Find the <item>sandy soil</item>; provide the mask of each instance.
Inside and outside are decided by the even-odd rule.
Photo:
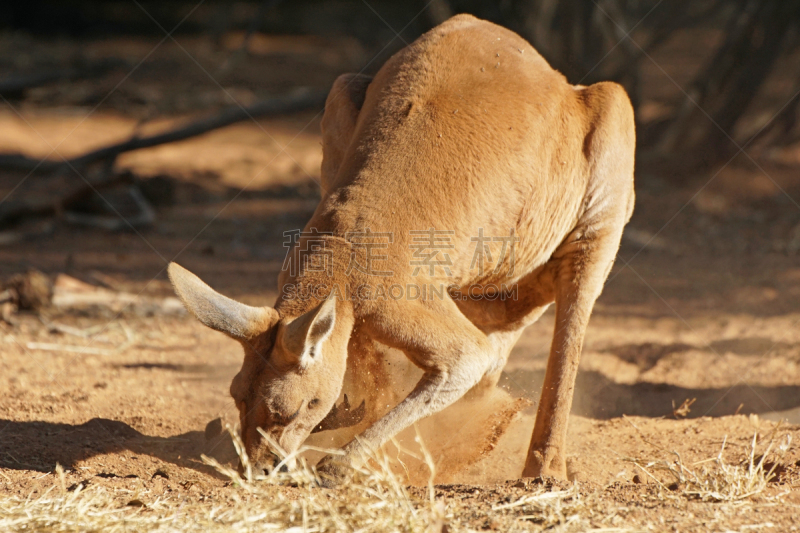
[[[740,156],[724,169],[675,179],[648,168],[637,173],[637,206],[606,288],[596,307],[586,339],[570,430],[569,470],[580,491],[601,498],[620,517],[617,525],[661,530],[770,528],[775,531],[793,530],[800,493],[800,295],[800,183],[797,168]],[[237,416],[227,388],[242,359],[239,345],[189,318],[89,311],[67,314],[44,311],[44,320],[84,330],[84,337],[57,332],[37,315],[20,315],[17,328],[0,322],[0,493],[34,495],[52,485],[56,463],[67,469],[68,482],[109,486],[151,499],[166,492],[212,501],[229,483],[199,460],[202,453],[230,463],[235,457],[231,444],[212,420],[233,423]],[[52,275],[63,272],[88,282],[152,296],[172,295],[165,272],[167,261],[178,260],[223,293],[250,303],[270,304],[276,296],[275,280],[285,253],[283,231],[302,227],[319,199],[314,185],[320,161],[319,115],[307,114],[238,125],[197,139],[125,156],[118,163],[141,177],[166,176],[174,189],[174,201],[158,207],[154,227],[121,233],[71,226],[57,218],[49,233],[0,247],[0,275],[6,277],[33,267]],[[553,312],[528,329],[515,348],[491,407],[459,404],[419,429],[440,465],[437,493],[451,501],[459,501],[471,508],[470,524],[477,529],[503,529],[488,516],[492,505],[524,493],[533,481],[517,481],[532,425],[552,333]],[[64,156],[129,135],[138,120],[127,101],[95,110],[66,96],[55,107],[27,102],[0,110],[0,148],[42,157],[55,148]],[[658,486],[627,459],[668,460],[677,452],[687,464],[715,457],[726,442],[724,456],[733,465],[745,459],[755,434],[761,454],[769,437],[786,448],[773,484],[756,500],[740,506],[661,497]],[[6,172],[0,175],[0,199],[13,190],[10,200],[35,192],[37,176]],[[508,409],[515,397],[533,402],[510,418],[500,439],[492,442],[490,414]],[[183,52],[173,49],[131,85],[165,87],[161,68]],[[450,456],[464,442],[480,450],[459,463]],[[347,64],[335,55],[330,75],[315,78],[322,86]],[[146,126],[154,129],[179,118],[173,115]],[[466,415],[485,422],[462,424]],[[676,408],[693,400],[685,414]],[[425,481],[413,470],[411,482]],[[127,43],[135,53],[142,43]]]

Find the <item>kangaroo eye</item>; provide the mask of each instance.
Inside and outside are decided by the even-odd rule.
[[[308,408],[314,408],[319,403],[319,399],[313,399],[308,402]]]

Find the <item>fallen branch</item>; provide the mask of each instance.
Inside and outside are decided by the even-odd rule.
[[[34,88],[60,81],[67,80],[88,79],[101,76],[113,69],[128,64],[124,61],[111,58],[88,65],[42,71],[24,74],[13,74],[0,79],[0,95],[7,98],[17,98],[23,96],[25,91]]]
[[[50,343],[28,342],[25,347],[30,350],[51,351],[78,353],[88,355],[96,355],[107,356],[112,355],[116,352],[106,349],[96,348],[89,346],[85,346],[69,345]]]
[[[43,221],[28,229],[12,231],[0,231],[0,247],[14,244],[46,235],[51,234],[54,230],[54,224],[50,221]],[[2,208],[0,208],[0,222],[2,222]]]
[[[127,292],[117,292],[88,284],[64,274],[59,274],[55,280],[52,301],[53,307],[59,311],[70,312],[80,311],[89,312],[93,310],[115,314],[127,311],[141,316],[160,315],[181,315],[186,313],[182,303],[176,297],[155,298]]]
[[[144,137],[134,137],[122,142],[100,148],[71,159],[61,161],[47,160],[43,161],[20,154],[0,154],[0,167],[28,171],[38,170],[51,171],[69,167],[80,168],[94,162],[115,158],[120,154],[128,152],[184,140],[207,133],[211,131],[250,119],[296,112],[323,106],[328,93],[301,87],[285,95],[263,100],[248,107],[232,106],[213,116],[198,120],[165,132]]]
[[[50,333],[58,333],[75,336],[84,339],[88,339],[105,343],[113,342],[105,335],[97,335],[108,328],[108,324],[100,324],[82,329],[51,321],[40,313],[39,319]]]

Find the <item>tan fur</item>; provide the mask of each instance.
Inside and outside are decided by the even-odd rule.
[[[246,352],[244,365],[230,389],[241,411],[243,433],[248,452],[260,461],[269,454],[255,427],[263,427],[287,450],[296,449],[331,408],[340,394],[350,346],[353,362],[368,368],[372,341],[400,349],[425,375],[407,398],[376,420],[344,448],[344,462],[362,462],[366,451],[379,447],[399,431],[455,402],[472,388],[474,394],[494,386],[520,332],[556,301],[556,326],[541,399],[523,476],[566,476],[565,436],[583,338],[591,310],[608,274],[633,207],[634,119],[627,95],[617,84],[601,83],[588,87],[571,86],[520,36],[490,23],[461,14],[438,26],[392,57],[371,81],[365,76],[344,75],[333,85],[323,120],[322,200],[305,229],[331,233],[323,239],[331,263],[327,273],[314,268],[280,274],[276,321],[261,317],[268,327],[242,341]],[[310,341],[304,336],[334,289],[340,291],[380,285],[449,285],[442,299],[335,298],[335,322],[314,358],[303,360]],[[449,275],[440,267],[432,274],[424,267],[413,276],[414,246],[410,230],[450,230]],[[379,269],[392,274],[378,277],[347,268],[353,260],[365,260],[363,247],[355,246],[351,234],[368,230],[393,234],[393,244],[380,251]],[[481,272],[473,268],[474,236],[507,236],[512,230],[517,239],[513,258],[501,255],[500,242],[489,243],[492,259]],[[455,298],[461,288],[496,296],[494,286],[503,286],[517,298]],[[312,298],[296,298],[288,287],[326,287]],[[190,308],[214,294],[188,296],[176,278],[176,289]],[[337,464],[327,459],[319,468],[335,477],[339,472]],[[309,255],[302,243],[292,251],[294,261]],[[304,327],[291,328],[293,320],[303,320]]]

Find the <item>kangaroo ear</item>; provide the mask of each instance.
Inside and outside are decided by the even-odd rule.
[[[252,307],[235,301],[218,293],[189,271],[175,263],[170,263],[168,267],[168,274],[175,291],[189,311],[203,324],[215,330],[222,332],[235,339],[241,341],[252,338],[272,327],[279,319],[277,311],[268,307]]]
[[[306,367],[311,364],[319,361],[322,355],[322,345],[330,336],[334,328],[336,317],[336,297],[330,296],[318,306],[295,319],[287,325],[283,335],[283,344],[287,351],[297,358],[297,361],[301,367]]]

